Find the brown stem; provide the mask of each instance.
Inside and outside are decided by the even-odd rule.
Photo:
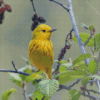
[[[26,83],[27,82],[23,81],[23,86],[22,84],[23,92],[24,100],[28,100],[26,92]]]

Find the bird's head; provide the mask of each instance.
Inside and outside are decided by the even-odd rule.
[[[51,27],[45,24],[42,24],[38,26],[37,27],[33,32],[32,35],[32,39],[38,39],[49,40],[53,31],[57,30],[55,29],[51,29]]]

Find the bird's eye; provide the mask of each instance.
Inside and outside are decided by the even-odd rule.
[[[43,30],[41,31],[46,32],[46,30]]]

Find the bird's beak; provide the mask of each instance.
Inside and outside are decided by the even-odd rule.
[[[53,32],[57,30],[58,29],[52,29],[48,32]]]

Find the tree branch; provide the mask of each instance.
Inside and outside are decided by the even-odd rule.
[[[73,87],[74,85],[79,83],[82,79],[80,78],[78,79],[71,85],[68,87]]]
[[[12,64],[15,70],[16,71],[12,70],[2,69],[0,69],[0,72],[8,72],[21,74],[28,76],[31,74],[29,74],[24,72],[18,71],[18,70],[15,66],[14,62],[12,60]]]
[[[68,34],[67,34],[65,42],[65,45],[67,45],[67,41],[70,46],[72,45],[68,42],[68,38],[69,34],[71,39],[72,37],[72,35],[71,37],[73,30],[74,32],[73,27]]]
[[[78,42],[79,45],[81,50],[82,54],[86,53],[85,47],[81,44],[83,44],[81,38],[79,34],[79,32],[76,22],[75,17],[73,11],[72,3],[71,0],[67,0],[69,11],[70,17],[72,22],[73,28],[77,38]],[[87,58],[86,60],[85,58],[85,63],[88,64],[89,62],[89,58]]]
[[[99,75],[99,64],[100,56],[100,52],[99,50],[99,55],[97,61],[96,59],[97,63],[97,75]],[[99,94],[100,92],[100,83],[98,79],[95,79],[95,82],[98,88]]]
[[[24,72],[11,70],[1,69],[0,68],[0,72],[8,72],[21,74],[28,76],[31,74],[29,74]]]
[[[62,90],[63,89],[70,90],[72,86],[76,85],[74,84],[78,84],[78,82],[82,79],[78,79],[77,81],[73,83],[73,85],[68,86],[70,87],[63,85],[59,85],[59,87],[58,91]],[[100,98],[98,97],[96,97],[87,93],[84,92],[84,91],[80,93],[82,94],[82,95],[87,97],[93,100],[99,100]],[[99,92],[93,90],[89,90],[87,92],[91,91],[92,92],[100,94],[99,93]]]
[[[15,70],[18,71],[13,61],[12,60],[12,64]]]
[[[82,95],[90,98],[93,100],[99,100],[100,98],[98,97],[96,97],[92,95],[82,92],[81,93]]]
[[[55,0],[50,0],[48,1],[52,1],[58,4],[68,11],[70,10],[66,7],[66,6],[59,2]]]
[[[72,85],[68,86],[63,85],[59,85],[59,87],[58,91],[62,90],[63,89],[69,90],[75,85],[79,83],[82,79],[80,78],[76,80]]]

